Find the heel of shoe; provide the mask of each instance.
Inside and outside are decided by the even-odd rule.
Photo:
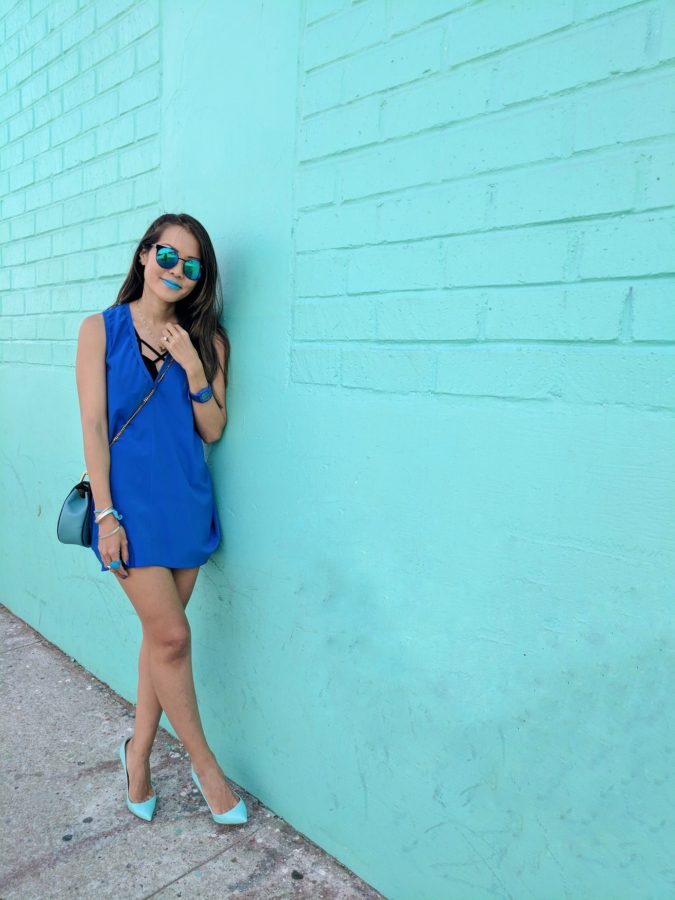
[[[221,814],[215,814],[211,808],[205,796],[198,778],[192,766],[191,769],[192,777],[208,807],[214,821],[219,824],[242,824],[246,823],[248,818],[246,805],[243,799],[235,794],[238,798],[238,803],[232,808]]]
[[[121,761],[125,776],[126,790],[126,801],[128,809],[136,816],[146,821],[151,821],[155,811],[157,797],[155,793],[149,800],[135,803],[130,800],[128,790],[129,786],[128,771],[126,761],[126,745],[130,738],[127,738],[122,741],[119,751]]]

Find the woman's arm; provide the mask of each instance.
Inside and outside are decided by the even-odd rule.
[[[86,317],[81,324],[78,337],[76,361],[76,380],[80,407],[85,461],[96,509],[112,505],[110,485],[110,458],[107,413],[107,392],[105,354],[106,346],[105,325],[101,314],[97,313]],[[105,516],[103,522],[115,524],[114,517]]]
[[[212,383],[213,396],[203,404],[197,401],[192,401],[193,415],[197,431],[206,443],[212,443],[218,441],[222,435],[227,421],[224,378],[225,348],[220,336],[214,336],[214,344],[220,364]],[[186,372],[190,391],[194,393],[207,386],[203,365],[200,361],[195,368]],[[220,404],[216,403],[216,397]]]

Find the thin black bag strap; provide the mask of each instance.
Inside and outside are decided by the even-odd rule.
[[[167,369],[176,361],[172,358],[169,362],[164,364],[150,392],[146,396],[139,406],[130,417],[110,443],[110,447],[118,439],[127,426],[149,399],[155,391],[165,374]]]
[[[172,357],[169,362],[165,363],[162,367],[153,387],[138,407],[123,426],[110,443],[109,447],[118,440],[121,435],[128,425],[141,409],[148,401],[157,388],[169,367],[176,361]],[[81,483],[87,474],[87,470],[85,470],[80,481]]]

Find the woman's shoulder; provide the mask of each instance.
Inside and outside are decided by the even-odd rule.
[[[99,343],[104,346],[118,334],[122,334],[121,324],[122,304],[115,304],[100,312],[89,314],[84,317],[80,325],[79,339]]]

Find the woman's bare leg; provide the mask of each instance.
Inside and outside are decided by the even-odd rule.
[[[132,802],[141,802],[151,797],[154,792],[151,786],[150,755],[162,714],[162,707],[159,701],[151,678],[148,642],[143,634],[139,655],[137,699],[133,738],[127,744],[127,765],[129,773],[129,794]],[[181,603],[185,609],[193,591],[199,571],[199,567],[191,568],[171,569]]]
[[[191,632],[172,572],[166,567],[150,566],[129,570],[129,578],[119,581],[140,618],[147,647],[148,670],[158,701],[190,756],[205,793],[214,812],[223,812],[233,807],[237,800],[206,741],[198,709],[192,673],[191,644]]]

